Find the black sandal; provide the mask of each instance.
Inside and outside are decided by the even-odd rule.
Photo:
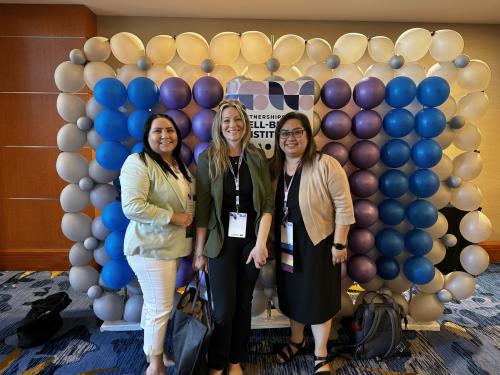
[[[332,358],[331,356],[319,357],[315,355],[314,356],[314,361],[320,361],[320,362],[314,365],[314,374],[317,375],[330,375],[331,373],[331,367],[329,366],[329,370],[317,371],[322,367],[331,363]]]
[[[277,355],[282,361],[277,360],[275,361],[279,364],[285,364],[289,362],[296,356],[300,354],[304,351],[306,346],[305,343],[305,336],[302,341],[299,343],[294,342],[290,340],[288,344],[284,347],[281,350]],[[297,349],[294,353],[293,348]]]

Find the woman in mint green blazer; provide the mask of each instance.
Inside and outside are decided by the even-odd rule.
[[[252,293],[261,267],[265,263],[268,254],[266,244],[272,219],[273,201],[269,170],[264,153],[250,143],[251,136],[250,121],[242,104],[235,100],[225,100],[220,103],[212,127],[212,143],[199,157],[197,168],[197,192],[196,215],[197,236],[194,263],[194,269],[208,269],[214,306],[215,327],[208,353],[208,362],[211,374],[222,374],[223,369],[227,369],[229,374],[235,375],[242,374],[241,362],[247,345],[250,329]]]

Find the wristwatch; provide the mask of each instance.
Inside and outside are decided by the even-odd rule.
[[[344,250],[346,248],[346,244],[336,243],[334,243],[334,248],[337,250]]]

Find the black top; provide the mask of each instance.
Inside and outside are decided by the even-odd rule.
[[[239,173],[239,183],[240,187],[239,196],[240,201],[239,212],[246,213],[254,218],[255,218],[256,214],[253,203],[253,186],[249,169],[244,159],[243,158]],[[224,176],[223,187],[223,193],[222,212],[227,213],[236,211],[235,201],[236,203],[236,195],[235,180],[233,174],[229,171],[227,171]],[[239,157],[230,157],[230,162],[235,175],[238,173],[237,166],[238,165]]]

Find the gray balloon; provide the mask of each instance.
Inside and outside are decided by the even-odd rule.
[[[330,69],[336,69],[340,64],[341,63],[340,58],[339,56],[335,54],[332,54],[328,56],[327,55],[326,64]]]
[[[126,147],[127,147],[130,151],[133,147],[137,142],[137,141],[133,136],[129,136],[124,140],[120,142],[120,143]]]
[[[72,123],[76,123],[77,119],[85,114],[85,102],[78,96],[74,94],[64,93],[60,93],[57,98],[56,104],[57,110],[60,116],[66,121]]]
[[[446,247],[452,247],[456,245],[457,243],[457,237],[454,235],[449,233],[447,234],[441,238],[441,240]]]
[[[125,104],[118,108],[118,110],[128,116],[135,110],[135,107],[127,100],[125,103]]]
[[[99,113],[105,109],[105,108],[98,103],[93,96],[91,99],[87,101],[85,110],[87,117],[88,117],[93,121],[95,121],[95,119]]]
[[[284,81],[286,80],[282,77],[277,75],[272,74],[274,75],[269,76],[264,79],[264,81],[273,82],[280,81]]]
[[[137,279],[138,278],[134,278],[128,285],[127,283],[127,292],[130,294],[143,294],[139,283]]]
[[[143,295],[132,295],[127,301],[125,305],[124,311],[124,315],[123,319],[128,322],[140,322],[141,320],[143,301]]]
[[[83,131],[87,131],[91,129],[93,125],[93,120],[86,116],[82,116],[78,118],[76,124],[79,129]]]
[[[61,152],[58,157],[56,163],[56,170],[59,176],[65,181],[71,183],[78,183],[80,179],[88,175],[88,162],[86,158],[81,155],[77,153],[69,152]]]
[[[393,69],[399,69],[403,66],[405,61],[403,56],[399,55],[395,55],[391,57],[389,61],[389,66]]]
[[[450,273],[445,276],[445,289],[449,290],[452,294],[455,299],[461,300],[472,296],[475,290],[476,285],[475,278],[467,272],[455,271]]]
[[[462,128],[465,124],[465,119],[463,116],[457,115],[453,117],[452,117],[449,122],[449,126],[453,129],[458,129]]]
[[[94,258],[95,262],[101,266],[105,266],[110,259],[104,247],[103,243],[101,246],[96,249],[93,253]],[[102,282],[98,282],[100,283],[98,284],[102,286]]]
[[[97,184],[90,193],[90,200],[95,208],[101,210],[109,203],[115,201],[118,196],[117,191],[113,185],[107,184]]]
[[[85,266],[93,260],[93,253],[84,248],[83,244],[80,242],[76,242],[71,248],[69,252],[69,259],[72,266]]]
[[[266,64],[266,68],[272,73],[273,73],[279,70],[280,66],[280,64],[279,60],[273,57],[269,59],[268,59],[265,64]]]
[[[309,76],[302,76],[298,78],[297,77],[297,81],[304,80],[312,80],[314,85],[314,103],[316,103],[319,101],[321,94],[321,88],[318,82],[313,78]]]
[[[109,234],[110,232],[108,228],[103,224],[101,215],[97,216],[96,216],[92,222],[92,228],[91,226],[92,235],[99,240],[104,241]]]
[[[86,62],[87,61],[85,55],[81,49],[74,49],[70,51],[69,58],[72,63],[79,65],[84,65]]]
[[[274,288],[276,285],[275,260],[270,260],[261,268],[259,276],[260,281],[262,285],[266,288]]]
[[[90,147],[95,150],[104,142],[104,140],[97,132],[95,128],[90,129],[86,134],[87,142]]]
[[[99,242],[95,237],[91,236],[87,238],[86,238],[84,242],[84,246],[88,251],[92,251],[96,249],[98,247],[99,243]]]
[[[465,247],[460,254],[460,262],[464,270],[473,275],[478,275],[485,271],[488,268],[490,259],[489,260],[489,255],[485,249],[480,246],[474,244]]]
[[[104,168],[99,165],[95,159],[94,159],[89,162],[88,173],[89,177],[93,179],[96,183],[108,183],[112,181],[118,177],[120,173],[120,170],[109,170]]]
[[[82,211],[87,207],[90,202],[89,193],[81,190],[78,184],[68,184],[62,191],[60,197],[60,202],[62,209],[66,212],[70,212],[74,213]]]
[[[452,188],[457,188],[462,184],[462,180],[460,177],[456,176],[450,176],[446,181],[447,185]]]
[[[452,294],[449,290],[445,289],[441,289],[437,294],[437,299],[441,302],[445,303],[449,302],[453,299],[453,295]]]
[[[89,191],[94,187],[94,181],[89,177],[83,177],[83,178],[79,180],[78,185],[81,190],[84,191],[88,192]]]
[[[78,151],[82,147],[83,147],[86,141],[86,133],[80,130],[76,125],[72,123],[68,123],[60,128],[57,135],[57,143],[58,147],[61,151],[74,152]]]
[[[93,285],[97,284],[99,278],[99,274],[96,269],[90,266],[86,265],[87,266],[74,266],[70,269],[69,276],[69,280],[71,287],[75,290],[79,292],[86,292]]]
[[[458,68],[464,68],[469,64],[470,60],[469,56],[465,54],[462,54],[453,60],[454,65]]]
[[[114,321],[121,320],[123,316],[124,307],[124,303],[123,298],[116,293],[110,292],[105,291],[101,297],[94,300],[93,305],[93,309],[96,316],[100,319],[104,321]]]
[[[264,293],[263,291],[255,290],[254,290],[251,308],[251,316],[254,317],[261,315],[266,309],[268,306],[268,299]]]
[[[83,242],[87,237],[91,236],[91,227],[92,219],[85,214],[80,212],[81,213],[66,213],[63,217],[61,223],[61,228],[64,235],[69,239],[76,242]]]
[[[103,293],[103,288],[98,285],[93,285],[88,289],[87,294],[90,299],[95,299],[101,297]]]
[[[215,65],[212,59],[207,58],[202,61],[200,65],[201,70],[206,73],[210,73],[214,70],[215,66]]]
[[[151,68],[152,64],[151,60],[146,56],[142,56],[138,59],[137,64],[137,66],[140,70],[145,71],[146,71]]]

